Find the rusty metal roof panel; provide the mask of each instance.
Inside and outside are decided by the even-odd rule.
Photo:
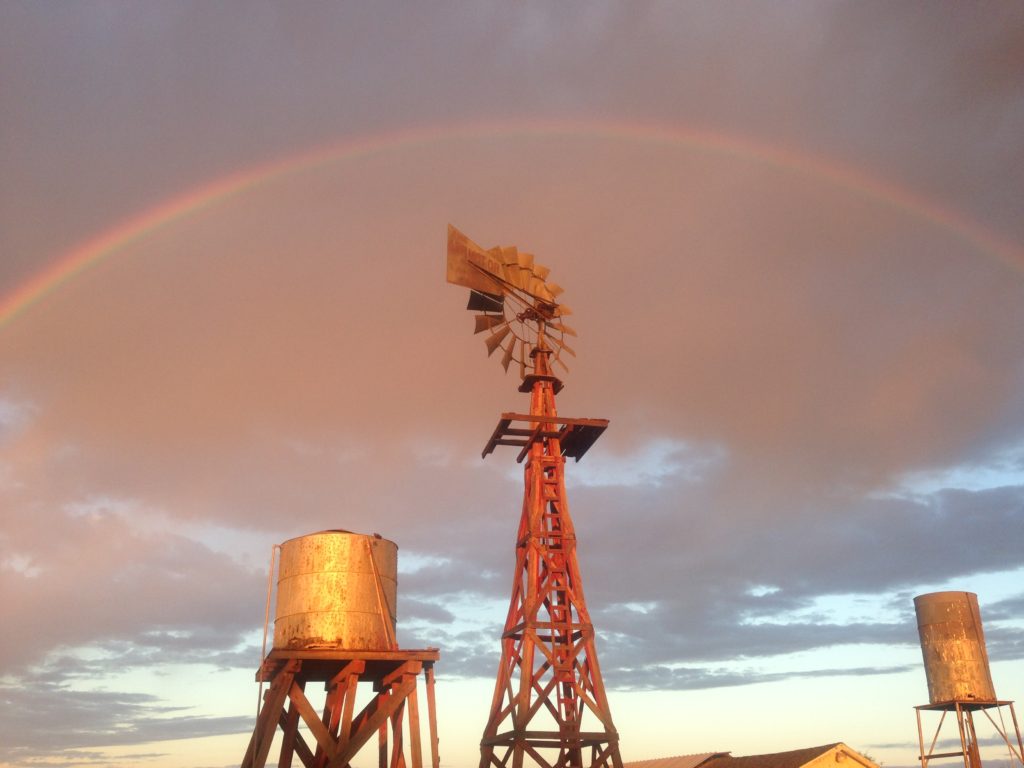
[[[868,768],[877,768],[877,764],[841,742],[836,743],[775,753],[757,755],[733,756],[727,752],[706,753],[663,758],[625,763],[624,768],[802,768],[818,761],[823,756],[831,752],[836,752],[836,762],[846,757],[853,757],[853,763]],[[840,752],[844,753],[842,757],[838,756]]]
[[[831,752],[836,753],[839,761],[838,752],[844,752],[863,765],[876,765],[861,756],[841,742],[775,753],[734,757],[730,755],[716,756],[708,761],[702,768],[802,768]]]
[[[693,754],[628,762],[624,764],[624,768],[697,768],[712,758],[728,756],[729,752],[710,752],[706,753]]]

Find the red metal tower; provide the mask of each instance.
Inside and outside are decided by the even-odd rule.
[[[485,312],[477,317],[477,331],[492,330],[486,344],[491,353],[504,345],[503,365],[518,359],[524,379],[519,391],[531,394],[529,414],[503,413],[482,454],[486,456],[501,444],[521,448],[516,461],[524,463],[524,496],[516,543],[516,559],[511,599],[501,642],[502,651],[492,702],[481,744],[480,768],[522,768],[525,760],[545,768],[622,768],[617,738],[596,653],[594,631],[586,604],[576,550],[576,538],[566,496],[564,469],[566,457],[579,460],[607,427],[607,420],[558,417],[555,399],[563,384],[551,371],[551,361],[560,362],[561,351],[573,352],[563,343],[565,334],[574,335],[561,319],[569,310],[553,300],[562,290],[544,282],[547,270],[513,248],[482,249],[453,228],[449,228],[449,280],[472,288],[469,308]],[[548,330],[558,333],[549,342]]]

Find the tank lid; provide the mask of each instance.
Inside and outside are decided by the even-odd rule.
[[[938,591],[919,595],[914,597],[914,601],[925,600],[939,600],[946,598],[953,600],[962,599],[962,596],[966,595],[977,599],[977,594],[972,592],[960,590],[949,590],[945,591]]]
[[[380,534],[375,532],[371,534],[361,534],[345,529],[325,529],[320,531],[293,537],[282,542],[281,546],[290,542],[311,537],[335,534],[354,536],[369,538],[380,540],[391,541],[386,539]],[[397,548],[397,544],[391,542]]]

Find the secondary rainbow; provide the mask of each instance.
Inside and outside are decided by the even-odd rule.
[[[830,158],[743,137],[694,128],[645,123],[558,121],[502,122],[428,126],[361,137],[310,149],[212,180],[132,216],[59,256],[48,266],[0,298],[0,329],[93,265],[159,229],[229,199],[249,189],[308,169],[393,150],[443,141],[489,138],[550,137],[582,137],[657,144],[736,157],[811,177],[887,205],[946,230],[980,252],[992,256],[1017,272],[1024,272],[1024,248],[1001,237],[960,212],[913,191]]]

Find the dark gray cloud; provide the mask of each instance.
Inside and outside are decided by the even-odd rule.
[[[144,511],[131,505],[123,517],[100,499],[79,513],[42,509],[11,522],[3,536],[5,553],[15,561],[24,557],[24,565],[4,568],[0,591],[4,604],[21,616],[19,635],[7,644],[8,662],[14,668],[39,661],[53,648],[116,640],[131,641],[143,654],[148,647],[174,655],[184,648],[193,653],[225,650],[238,643],[243,634],[259,627],[263,576],[196,542],[166,530],[140,531],[132,526],[132,515],[144,516]]]
[[[190,715],[152,695],[111,691],[79,691],[40,679],[29,677],[20,681],[21,685],[0,687],[0,697],[8,713],[0,727],[0,759],[16,764],[53,754],[54,750],[68,750],[70,759],[86,762],[97,757],[88,753],[89,747],[103,747],[243,732],[252,728],[253,717],[206,717]],[[39,730],[39,723],[52,723],[55,712],[60,712],[60,727]]]
[[[1021,188],[1011,169],[1019,166],[1020,76],[1020,8],[992,2],[979,14],[947,1],[940,10],[911,3],[898,10],[868,3],[842,3],[825,7],[793,2],[766,15],[757,2],[708,7],[692,4],[599,4],[519,7],[485,6],[338,8],[307,14],[283,13],[273,6],[245,7],[230,3],[212,9],[198,2],[144,9],[97,3],[60,10],[10,3],[4,9],[5,170],[13,172],[21,196],[2,209],[13,217],[46,201],[63,211],[61,230],[102,226],[131,202],[160,200],[200,176],[215,176],[261,158],[336,136],[378,130],[383,126],[550,114],[692,122],[742,133],[753,127],[763,136],[870,163],[957,199],[957,204],[1009,229],[1018,227],[1014,197],[999,191]],[[38,217],[30,237],[24,225],[3,228],[22,271],[32,267],[23,255],[31,244],[61,244]],[[76,186],[59,182],[71,174],[105,189],[86,209],[76,203]],[[953,151],[957,162],[931,162]]]
[[[877,675],[885,675],[904,671],[910,668],[902,665],[871,667],[856,667],[826,668],[798,673],[790,672],[760,672],[755,670],[737,671],[721,669],[670,667],[651,665],[638,668],[613,669],[608,677],[612,684],[619,690],[698,690],[712,688],[730,687],[773,682],[795,678],[805,679],[819,677],[833,677]]]

